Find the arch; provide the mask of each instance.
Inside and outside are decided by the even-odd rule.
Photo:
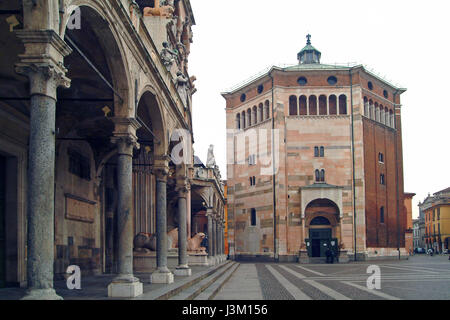
[[[258,108],[259,108],[258,112],[258,116],[259,122],[265,121],[264,120],[264,108],[263,103],[260,103]]]
[[[380,104],[380,122],[383,124],[385,124],[385,116],[384,109],[383,105]]]
[[[339,114],[342,115],[346,115],[347,113],[347,98],[345,94],[339,96]]]
[[[311,95],[310,97],[309,95],[309,115],[317,115],[317,97],[315,95]]]
[[[314,218],[313,218],[309,224],[310,225],[331,225],[330,220],[323,216],[318,216]]]
[[[306,115],[308,114],[307,105],[307,97],[304,95],[303,95],[299,97],[299,114],[302,115]]]
[[[329,220],[330,224],[334,226],[338,223],[340,215],[340,210],[337,204],[333,201],[327,198],[316,198],[308,203],[305,207],[305,215],[306,219],[305,223],[307,226],[310,225],[312,220],[317,217],[320,216],[327,218]]]
[[[375,121],[379,122],[380,120],[380,112],[379,107],[377,102],[376,101],[374,105],[375,115]]]
[[[394,114],[392,110],[389,110],[390,122],[390,127],[395,129],[395,123]]]
[[[241,121],[240,117],[240,113],[239,112],[236,116],[236,129],[241,129],[241,125],[240,121]]]
[[[265,103],[265,118],[266,120],[270,118],[270,104],[269,100],[266,100]]]
[[[369,103],[367,97],[364,97],[364,116],[369,117]]]
[[[329,114],[332,115],[337,115],[337,99],[336,95],[330,95],[329,98]]]
[[[136,134],[141,141],[146,141],[142,144],[144,145],[148,144],[155,155],[160,156],[166,155],[168,151],[168,135],[166,134],[167,130],[164,113],[158,98],[154,90],[151,86],[147,85],[143,89],[138,101],[138,108],[136,114],[153,133],[154,137],[144,126],[137,130]]]
[[[389,110],[386,106],[385,109],[385,124],[386,126],[390,126],[389,111]]]
[[[252,110],[252,115],[253,125],[256,125],[258,123],[257,116],[257,108],[255,105]]]
[[[295,95],[291,95],[289,98],[289,116],[298,115],[297,97]]]
[[[328,114],[327,105],[327,97],[324,95],[320,95],[319,98],[319,115],[326,115]]]
[[[247,127],[250,127],[252,124],[252,119],[251,110],[249,107],[247,110]]]
[[[244,111],[242,111],[241,120],[241,128],[244,129],[248,126],[245,125],[247,125],[246,118],[246,112]]]
[[[369,110],[370,114],[369,115],[370,119],[374,120],[375,119],[374,110],[373,101],[371,100],[369,100]]]
[[[96,36],[98,40],[96,44],[102,48],[105,53],[107,65],[111,75],[111,82],[116,92],[120,92],[122,100],[114,94],[114,110],[115,116],[129,117],[133,117],[135,113],[134,108],[128,108],[135,103],[129,103],[134,100],[132,87],[132,83],[129,66],[126,57],[126,51],[119,35],[121,33],[116,29],[117,24],[111,19],[111,15],[96,1],[80,0],[74,0],[67,4],[67,9],[62,17],[61,30],[61,39],[69,35],[72,40],[76,32],[81,32],[85,35],[91,32]],[[78,6],[81,11],[82,22],[84,25],[81,30],[71,30],[67,29],[67,25],[73,12]],[[86,24],[91,28],[86,31]]]

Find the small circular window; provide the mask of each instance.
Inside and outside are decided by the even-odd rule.
[[[387,97],[388,99],[389,95],[386,89],[385,91],[384,89],[383,94],[386,99]]]
[[[368,88],[371,90],[373,90],[373,86],[372,82],[369,81],[368,84]]]
[[[328,84],[332,85],[336,85],[337,83],[337,78],[334,76],[330,76],[327,80]]]
[[[242,94],[240,98],[240,101],[243,102],[246,100],[246,94]]]
[[[301,85],[306,85],[307,83],[307,79],[304,77],[299,77],[297,81],[298,84]]]
[[[263,92],[264,88],[264,87],[262,84],[258,86],[257,89],[258,94],[261,94]]]

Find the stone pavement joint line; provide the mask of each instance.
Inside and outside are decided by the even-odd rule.
[[[318,272],[302,266],[296,265],[296,267],[304,270],[317,275],[321,276],[325,276],[325,274]]]
[[[259,282],[257,270],[255,264],[241,264],[237,270],[232,276],[229,280],[222,288],[214,298],[214,300],[263,300],[263,296],[262,289]]]
[[[355,284],[350,282],[344,281],[340,282],[356,288],[370,293],[386,299],[391,300],[401,300],[401,299],[387,294],[374,289],[369,289],[366,287]]]
[[[287,279],[284,277],[270,265],[266,265],[267,268],[275,277],[286,289],[295,299],[296,300],[311,300],[311,298],[304,293]]]
[[[430,270],[431,269],[419,267],[400,266],[385,265],[381,265],[381,267],[389,268],[394,269],[402,270],[407,271],[412,271],[429,273],[434,274],[439,274],[439,272]]]
[[[298,278],[303,280],[307,283],[312,286],[329,296],[337,300],[351,300],[350,298],[332,289],[313,280],[308,279],[307,280],[305,276],[300,273],[293,270],[285,266],[281,265],[280,267]]]

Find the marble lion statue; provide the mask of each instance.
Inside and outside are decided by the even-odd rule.
[[[187,250],[193,252],[206,252],[206,248],[200,246],[202,242],[206,235],[205,234],[200,232],[201,233],[198,233],[193,237],[189,239],[188,240]]]
[[[141,253],[147,253],[151,251],[156,251],[156,234],[145,233],[141,232],[135,236],[133,243],[134,243],[134,251]],[[168,249],[177,248],[178,242],[178,228],[174,228],[169,232],[167,233]]]

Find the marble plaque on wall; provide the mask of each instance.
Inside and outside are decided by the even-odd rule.
[[[93,223],[95,215],[95,206],[96,202],[89,200],[73,195],[69,194],[65,194],[66,204],[66,218],[68,219],[80,221],[84,222]]]

